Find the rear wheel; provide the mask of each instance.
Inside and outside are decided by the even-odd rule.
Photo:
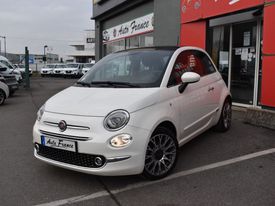
[[[227,98],[224,103],[221,114],[218,124],[215,126],[215,130],[221,132],[225,132],[229,130],[231,126],[232,116],[232,106],[231,102],[229,98]]]
[[[6,97],[5,92],[2,90],[0,90],[0,105],[4,104]]]
[[[173,133],[168,129],[164,127],[159,127],[153,134],[150,139],[147,147],[145,159],[145,165],[143,173],[144,176],[152,180],[156,180],[164,177],[168,175],[172,170],[175,166],[178,154],[178,145],[175,137]]]

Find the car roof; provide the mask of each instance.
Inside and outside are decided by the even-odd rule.
[[[178,46],[157,46],[153,47],[144,47],[134,48],[118,51],[113,53],[118,53],[130,51],[134,51],[145,50],[170,50],[175,51],[181,47]]]

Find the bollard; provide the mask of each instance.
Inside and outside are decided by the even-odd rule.
[[[29,71],[29,52],[28,47],[25,47],[25,88],[29,89],[30,87]]]

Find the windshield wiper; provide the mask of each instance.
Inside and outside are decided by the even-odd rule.
[[[85,86],[90,87],[91,87],[91,84],[86,82],[79,81],[75,83],[78,85],[81,85],[87,87]]]
[[[95,81],[90,83],[92,84],[90,85],[109,85],[115,87],[119,86],[123,86],[135,88],[139,88],[140,87],[139,85],[127,82],[121,82],[105,81]]]

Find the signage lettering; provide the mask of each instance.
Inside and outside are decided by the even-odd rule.
[[[104,30],[102,33],[103,38],[103,42],[106,43],[110,41],[113,41],[122,38],[126,38],[133,35],[137,35],[142,33],[149,32],[154,30],[154,17],[153,13],[133,20],[117,26],[113,27],[109,29]]]

